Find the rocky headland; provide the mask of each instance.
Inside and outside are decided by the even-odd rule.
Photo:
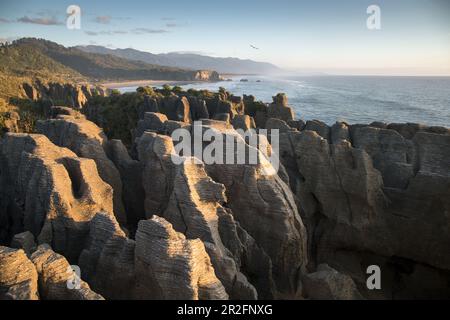
[[[297,120],[285,94],[274,95],[272,104],[263,103],[250,96],[237,97],[222,89],[218,92],[142,87],[130,94],[110,94],[85,87],[47,87],[37,91],[34,86],[23,88],[30,99],[51,101],[43,105],[42,115],[29,134],[11,125],[0,141],[0,299],[357,299],[450,298],[450,129],[407,123],[350,124],[338,122],[331,126],[316,120]],[[257,164],[220,164],[203,162],[191,156],[176,153],[177,142],[170,136],[179,127],[192,133],[211,129],[247,151],[254,149],[236,130],[250,130],[264,141],[256,150]],[[381,289],[371,290],[367,286],[367,268],[374,265],[381,269]],[[277,171],[267,159],[267,153],[277,157],[281,163]],[[276,137],[279,142],[278,154],[274,154],[270,144]],[[56,106],[52,97],[64,97],[62,106]],[[225,149],[223,157],[235,157]],[[262,129],[268,129],[267,137],[262,136]],[[80,275],[70,265],[79,266]],[[200,148],[207,149],[210,143],[206,142]]]

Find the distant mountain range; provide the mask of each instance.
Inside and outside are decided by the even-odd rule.
[[[53,81],[66,83],[138,80],[168,80],[195,81],[200,80],[213,81],[220,80],[219,73],[250,74],[259,74],[278,73],[282,70],[272,64],[234,58],[219,58],[193,54],[174,53],[160,54],[154,54],[131,49],[110,49],[98,46],[91,46],[65,47],[59,44],[44,39],[28,38],[21,38],[8,44],[0,44],[0,96],[15,96],[22,83],[38,80],[46,82]]]
[[[149,64],[197,70],[198,69],[214,70],[222,74],[263,74],[276,73],[282,70],[274,65],[269,63],[250,60],[245,60],[231,57],[225,58],[214,57],[197,54],[185,53],[178,53],[154,54],[129,48],[125,49],[111,49],[101,46],[90,45],[88,46],[77,46],[76,48],[85,52],[100,54],[107,54],[126,59],[137,61],[141,61]]]
[[[113,55],[102,54],[85,52],[74,47],[68,48],[48,40],[32,38],[22,38],[11,43],[0,45],[0,96],[14,96],[23,81],[30,82],[38,79],[45,82],[51,81],[64,82],[89,82],[133,80],[166,80],[170,81],[177,80],[186,81],[209,80],[215,81],[220,79],[218,73],[214,71],[191,70],[174,67],[151,64],[145,62],[123,58]]]

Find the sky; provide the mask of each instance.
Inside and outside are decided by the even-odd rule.
[[[22,37],[35,37],[48,39],[67,46],[96,44],[112,48],[132,48],[154,53],[177,52],[191,52],[220,57],[234,57],[270,62],[287,70],[321,72],[336,74],[442,75],[450,75],[450,0],[320,0],[310,1],[288,0],[268,1],[264,0],[190,1],[173,0],[167,1],[108,1],[20,0],[8,1],[0,0],[0,41],[11,40]],[[78,5],[81,10],[81,29],[69,30],[66,25],[68,5]],[[380,30],[370,30],[367,26],[367,9],[371,4],[380,7]]]

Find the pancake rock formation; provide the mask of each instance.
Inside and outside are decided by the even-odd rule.
[[[45,119],[37,122],[33,133],[18,133],[19,127],[12,126],[0,139],[0,299],[76,299],[87,300],[120,299],[328,299],[334,300],[450,298],[450,132],[449,128],[393,123],[350,124],[340,121],[330,126],[320,120],[297,120],[285,94],[276,94],[269,105],[250,96],[236,97],[222,88],[216,93],[203,90],[140,88],[133,94],[107,96],[88,87],[66,87],[55,84],[40,88],[37,83],[22,87],[30,99],[46,98],[50,105],[45,105]],[[368,271],[381,269],[380,289],[370,290],[367,285]],[[51,106],[51,100],[64,97],[68,106]],[[121,111],[117,117],[111,117],[110,110]],[[216,75],[200,72],[197,78]],[[204,154],[215,155],[211,162]],[[215,139],[201,139],[208,134]]]

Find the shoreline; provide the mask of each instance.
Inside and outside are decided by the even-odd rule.
[[[126,87],[153,86],[161,86],[165,84],[172,85],[182,85],[202,83],[206,81],[198,81],[192,80],[194,81],[182,80],[131,80],[129,81],[119,81],[100,83],[100,85],[105,87],[108,89],[117,89]]]

